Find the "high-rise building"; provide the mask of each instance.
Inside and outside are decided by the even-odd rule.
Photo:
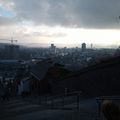
[[[52,43],[50,49],[52,54],[55,54],[56,52],[56,46],[53,44]]]
[[[85,51],[86,49],[86,43],[82,43],[81,49],[83,50],[81,51]]]
[[[55,48],[54,47],[54,44],[51,44],[51,49]]]

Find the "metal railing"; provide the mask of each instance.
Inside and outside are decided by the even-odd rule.
[[[67,104],[68,101],[69,104],[74,102],[75,104],[76,102],[76,110],[79,110],[80,106],[79,102],[81,98],[82,94],[82,92],[80,91],[76,91],[72,92],[68,92],[70,93],[65,92],[64,94],[54,95],[55,96],[47,95],[43,97],[42,95],[39,100],[41,101],[39,103],[41,104],[48,105],[52,108],[54,109],[54,108],[69,109],[74,109],[72,107],[70,108],[71,107],[68,108],[64,106]]]

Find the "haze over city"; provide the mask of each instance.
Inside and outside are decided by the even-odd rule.
[[[63,46],[73,47],[79,45],[84,42],[88,44],[94,44],[97,46],[114,47],[118,47],[120,43],[120,29],[119,31],[120,25],[119,14],[120,8],[120,1],[118,0],[103,0],[99,1],[95,0],[59,0],[29,0],[29,2],[25,0],[0,0],[0,39],[11,39],[12,36],[14,38],[12,39],[17,39],[19,44],[23,44],[32,46],[42,46],[44,45],[53,43],[59,46]],[[5,41],[0,41],[3,42],[7,42]]]

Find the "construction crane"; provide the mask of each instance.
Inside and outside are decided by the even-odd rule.
[[[12,42],[10,43],[13,44],[13,43],[18,41],[16,40],[10,39],[12,40],[8,40]]]
[[[0,41],[10,41],[12,45],[15,41],[16,42],[19,40],[15,40],[12,38],[11,40],[5,39],[0,39]]]

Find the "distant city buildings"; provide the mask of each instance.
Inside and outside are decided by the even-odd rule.
[[[15,45],[11,44],[12,45],[6,45],[5,47],[5,51],[8,56],[6,56],[10,59],[15,59],[19,57],[19,49],[20,49],[19,45]]]
[[[33,60],[40,61],[44,59],[50,58],[57,63],[64,65],[66,67],[71,69],[72,70],[78,70],[88,66],[96,63],[100,61],[102,60],[100,59],[105,59],[110,57],[114,55],[114,53],[118,54],[118,55],[120,54],[119,49],[92,49],[92,43],[91,46],[87,45],[85,44],[87,43],[83,43],[82,42],[81,47],[68,48],[66,47],[60,48],[56,48],[56,47],[53,43],[47,48],[24,48],[20,46],[7,44],[4,48],[2,46],[0,49],[0,58],[3,60],[8,59],[19,60]],[[86,47],[87,46],[89,47]]]

